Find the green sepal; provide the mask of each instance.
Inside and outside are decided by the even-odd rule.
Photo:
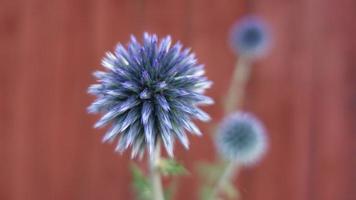
[[[136,164],[132,163],[130,168],[133,180],[133,189],[134,189],[137,200],[152,200],[152,187],[150,182],[148,178],[146,177],[142,171]]]

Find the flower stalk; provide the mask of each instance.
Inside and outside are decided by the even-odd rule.
[[[162,183],[161,181],[161,177],[159,169],[160,158],[161,154],[160,142],[157,142],[155,149],[151,157],[149,158],[148,158],[150,174],[150,177],[152,188],[153,199],[156,200],[164,200]]]
[[[226,100],[225,109],[225,114],[229,114],[235,110],[236,109],[240,109],[243,103],[244,99],[245,92],[245,88],[249,79],[251,71],[251,66],[250,68],[251,63],[250,59],[246,56],[241,56],[236,63],[231,82],[228,92],[228,96]]]

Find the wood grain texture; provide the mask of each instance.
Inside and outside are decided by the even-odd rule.
[[[228,47],[227,38],[231,24],[246,13],[256,13],[262,16],[271,24],[274,38],[274,46],[269,56],[256,62],[248,88],[246,109],[254,112],[265,122],[270,138],[270,148],[265,160],[258,166],[243,170],[236,183],[239,187],[243,200],[285,200],[356,200],[355,148],[356,118],[356,39],[355,12],[356,2],[352,0],[314,0],[288,1],[274,0],[266,1],[222,0],[51,0],[0,0],[0,102],[0,200],[97,199],[134,199],[128,167],[130,163],[128,153],[120,156],[113,152],[113,145],[100,143],[104,130],[95,130],[91,127],[99,117],[87,115],[86,108],[93,99],[85,93],[87,88],[94,81],[90,73],[100,68],[100,61],[105,52],[113,49],[117,42],[127,43],[131,33],[139,35],[144,31],[154,32],[161,36],[171,34],[175,41],[179,40],[186,46],[190,46],[207,68],[207,76],[214,81],[214,87],[207,92],[216,100],[216,105],[205,108],[217,123],[222,117],[222,103],[236,59]],[[176,156],[193,172],[196,160],[215,160],[208,124],[199,124],[206,134],[201,138],[191,137],[191,150],[185,151],[180,145],[176,145]],[[175,199],[197,199],[198,180],[195,174],[183,177]]]

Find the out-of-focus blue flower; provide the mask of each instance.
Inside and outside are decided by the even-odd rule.
[[[265,130],[262,124],[256,117],[251,114],[244,112],[238,112],[229,116],[220,124],[216,138],[216,144],[218,152],[224,159],[230,160],[238,163],[244,165],[250,165],[255,163],[260,160],[260,159],[266,151],[267,147],[267,140]]]
[[[204,66],[198,64],[194,54],[188,49],[183,49],[179,42],[171,47],[171,37],[168,36],[159,41],[156,35],[144,34],[142,44],[140,44],[133,35],[126,48],[119,43],[114,52],[108,52],[101,64],[107,69],[103,71],[96,71],[94,75],[98,83],[90,86],[88,92],[98,97],[87,110],[91,113],[103,113],[102,118],[95,124],[96,128],[111,124],[110,128],[103,138],[104,142],[120,137],[115,151],[122,152],[132,145],[132,157],[142,153],[146,147],[152,153],[158,140],[162,140],[169,155],[173,157],[173,148],[176,137],[187,149],[189,145],[185,130],[197,135],[201,135],[200,131],[190,118],[195,118],[206,122],[211,118],[203,111],[196,106],[200,105],[213,104],[213,99],[203,95],[204,90],[210,87],[212,83],[204,75]]]
[[[256,58],[263,56],[268,50],[270,46],[271,41],[268,24],[267,24],[260,18],[256,16],[246,16],[234,24],[231,31],[230,40],[231,46],[235,52],[239,55],[251,57]]]

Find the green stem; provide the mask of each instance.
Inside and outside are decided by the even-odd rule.
[[[237,173],[238,172],[238,168],[236,163],[230,161],[225,168],[222,174],[214,187],[211,200],[212,199],[214,200],[219,198],[219,194],[224,187],[228,184]]]
[[[231,82],[230,87],[228,91],[225,107],[225,112],[226,114],[230,114],[232,112],[236,109],[240,109],[242,106],[244,98],[245,93],[245,89],[248,79],[249,81],[251,67],[250,66],[250,59],[246,57],[241,57],[237,62],[234,70],[233,75]]]
[[[160,143],[158,142],[155,149],[153,154],[151,158],[149,158],[149,159],[150,179],[152,184],[153,195],[153,199],[156,200],[164,200],[162,183],[161,180],[160,172],[159,171],[160,153]]]

